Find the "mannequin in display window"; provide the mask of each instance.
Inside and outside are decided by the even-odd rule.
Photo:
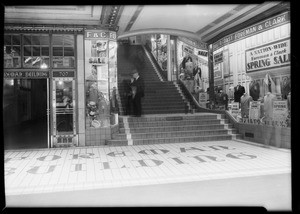
[[[266,118],[272,118],[273,116],[273,101],[276,100],[276,95],[272,94],[271,92],[267,92],[267,93],[264,98],[264,114]]]
[[[249,93],[244,93],[244,95],[240,98],[241,108],[241,115],[244,119],[245,117],[248,118],[249,116],[249,110],[250,102],[254,100],[253,99],[252,97],[247,94]]]
[[[245,88],[239,83],[235,88],[234,86],[234,101],[237,102],[241,102],[241,96],[243,96],[245,92]]]

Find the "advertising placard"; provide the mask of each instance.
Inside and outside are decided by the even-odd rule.
[[[250,102],[249,113],[249,119],[260,119],[260,102],[256,101],[252,101]]]
[[[200,92],[202,93],[199,93],[199,105],[204,108],[206,108],[207,98],[208,100],[208,94],[204,92]]]
[[[291,65],[290,64],[290,39],[286,39],[274,42],[267,45],[256,47],[248,50],[247,49],[245,53],[246,67],[246,73],[248,73],[261,70],[274,68]]]
[[[214,54],[213,58],[214,56],[214,64],[217,64],[223,62],[223,52],[223,51],[216,54]]]
[[[273,119],[276,120],[286,120],[286,119],[288,115],[288,110],[287,103],[286,99],[285,101],[275,101],[274,99],[273,104]]]
[[[215,65],[214,66],[214,79],[221,78],[222,78],[221,64],[220,63]]]
[[[239,103],[237,102],[233,102],[231,105],[231,112],[232,116],[234,116],[236,118],[238,114],[239,110]]]

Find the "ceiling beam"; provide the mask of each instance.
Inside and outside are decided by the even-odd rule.
[[[184,37],[192,39],[198,41],[202,42],[201,39],[201,37],[195,33],[188,31],[180,30],[176,29],[162,28],[149,28],[147,29],[142,29],[128,32],[118,35],[118,39],[121,39],[133,36],[147,34],[166,34],[171,35]]]

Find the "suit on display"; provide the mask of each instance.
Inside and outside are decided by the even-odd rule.
[[[241,98],[244,94],[245,92],[245,88],[239,84],[235,87],[234,88],[234,101],[236,102],[240,102]]]
[[[249,110],[250,102],[253,101],[252,97],[250,96],[246,93],[244,93],[244,94],[241,98],[240,100],[241,104],[241,115],[244,119],[244,117],[248,118],[249,116]]]

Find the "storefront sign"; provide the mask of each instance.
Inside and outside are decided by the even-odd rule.
[[[197,53],[195,54],[198,55],[207,57],[208,55],[208,51],[200,50],[196,49]]]
[[[214,54],[214,63],[217,64],[223,62],[223,52],[218,52],[220,53]]]
[[[178,39],[185,43],[190,45],[196,48],[207,50],[208,50],[208,46],[207,43],[202,42],[198,41],[193,41],[189,39],[182,37],[178,37]]]
[[[213,51],[214,51],[226,45],[248,37],[265,31],[270,29],[290,22],[290,12],[287,12],[280,14],[264,21],[263,21],[244,29],[237,32],[229,35],[221,39],[215,43],[213,45]]]
[[[289,40],[284,39],[279,41],[274,42],[267,45],[256,47],[248,50],[247,49],[245,53],[246,63],[246,73],[249,73],[255,71],[273,68],[290,65],[290,40],[288,39]]]
[[[51,76],[56,77],[75,77],[75,72],[73,71],[53,71],[53,75]]]
[[[107,39],[116,40],[116,32],[108,31],[95,30],[93,31],[85,31],[85,39]]]
[[[249,119],[260,119],[260,102],[256,101],[252,101],[251,103],[250,101],[249,114]]]
[[[24,78],[29,79],[36,79],[45,78],[49,78],[49,71],[7,71],[5,72],[4,73],[4,78],[9,78],[20,79]]]

